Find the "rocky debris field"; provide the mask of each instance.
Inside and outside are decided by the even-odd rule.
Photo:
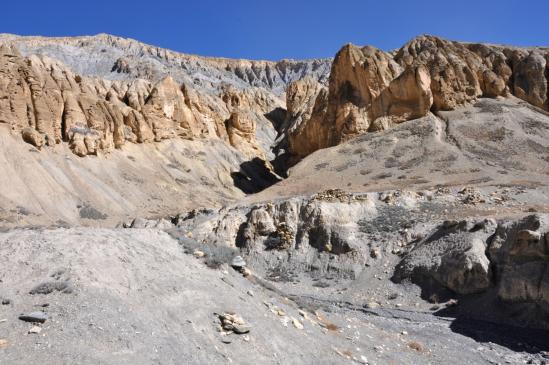
[[[428,307],[459,308],[462,301],[433,304],[421,299],[410,285],[394,284],[385,276],[381,280],[369,278],[371,291],[363,290],[366,274],[351,280],[332,273],[319,276],[326,285],[321,285],[307,272],[300,273],[289,282],[263,276],[256,260],[246,255],[247,276],[230,266],[233,255],[216,267],[205,261],[214,251],[201,257],[184,250],[188,246],[157,229],[118,229],[72,228],[47,230],[17,230],[0,234],[2,271],[0,291],[4,303],[0,308],[0,350],[2,363],[115,363],[119,364],[236,363],[241,364],[274,363],[332,364],[443,363],[543,363],[549,355],[545,333],[460,318]],[[386,253],[382,251],[366,270],[381,266]],[[375,297],[375,290],[387,295]],[[71,286],[71,291],[55,289]],[[37,287],[53,289],[36,291]]]

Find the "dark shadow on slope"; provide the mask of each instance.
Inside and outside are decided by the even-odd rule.
[[[288,170],[293,166],[300,160],[296,160],[295,156],[284,150],[279,152],[278,155],[275,151],[276,157],[271,162],[272,165],[276,174],[284,178],[288,178]]]
[[[246,194],[251,194],[258,193],[282,180],[268,168],[264,160],[257,157],[253,159],[245,162],[240,165],[240,171],[231,173],[234,185]]]
[[[276,157],[271,161],[270,161],[276,174],[284,178],[288,178],[288,170],[295,165],[300,161],[296,156],[289,152],[289,147],[288,138],[285,130],[283,135],[279,135],[275,142],[276,144],[273,146],[272,151]]]
[[[277,137],[281,135],[283,131],[287,113],[286,109],[279,107],[278,107],[267,113],[263,115],[272,123],[272,124],[274,128],[277,132]]]
[[[433,315],[454,319],[450,325],[450,329],[454,332],[473,339],[480,343],[494,343],[516,352],[524,352],[532,354],[537,354],[542,351],[549,351],[549,331],[533,328],[542,322],[549,323],[549,318],[540,318],[543,316],[548,317],[530,305],[521,306],[517,304],[510,306],[494,299],[486,299],[486,294],[465,296],[459,299],[459,305],[447,307],[437,311]],[[530,326],[530,328],[516,326],[509,324],[512,320]],[[535,318],[534,322],[522,317],[528,317]]]
[[[544,330],[524,328],[489,322],[480,320],[476,320],[463,317],[457,317],[449,327],[454,332],[471,338],[480,343],[494,343],[507,348],[516,352],[524,352],[532,354],[536,354],[541,351],[549,351],[549,332]]]
[[[276,157],[270,162],[276,174],[284,178],[288,178],[288,169],[296,163],[295,159],[288,151],[288,143],[287,130],[289,127],[289,122],[287,118],[287,110],[279,107],[263,115],[270,121],[277,132],[277,136],[272,147],[272,151]]]

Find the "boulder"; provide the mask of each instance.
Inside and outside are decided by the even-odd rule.
[[[505,222],[499,226],[488,249],[488,254],[495,268],[497,280],[496,287],[499,298],[506,302],[515,303],[531,303],[537,305],[549,315],[549,215],[529,215],[517,221]]]
[[[40,311],[35,311],[37,312],[32,312],[28,314],[23,314],[19,316],[19,319],[26,322],[39,323],[43,323],[48,319],[48,315],[44,312]]]
[[[496,229],[495,221],[488,219],[483,221],[474,221],[446,222],[415,246],[402,260],[395,269],[393,280],[397,282],[401,282],[406,279],[411,280],[425,289],[429,289],[434,282],[459,294],[467,294],[483,292],[491,286],[491,271],[490,262],[485,252],[488,245],[487,241]]]
[[[21,134],[24,141],[35,146],[35,147],[40,148],[44,145],[45,141],[45,139],[43,135],[33,128],[27,127],[22,130]]]
[[[231,266],[236,269],[242,269],[246,266],[246,262],[244,260],[241,256],[238,255],[234,257],[231,262]]]

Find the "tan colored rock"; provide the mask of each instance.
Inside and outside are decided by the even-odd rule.
[[[74,154],[78,156],[83,157],[87,155],[88,153],[88,149],[84,139],[83,135],[79,133],[75,133],[71,136],[71,140],[70,147]]]
[[[411,41],[399,50],[395,58],[402,66],[424,65],[429,70],[431,77],[431,88],[433,95],[433,106],[435,110],[452,110],[458,106],[474,100],[482,94],[481,84],[477,73],[483,66],[482,59],[462,44],[430,36],[420,36]]]
[[[279,143],[279,147],[285,149],[289,149],[295,153],[305,155],[311,152],[313,146],[319,149],[313,141],[318,130],[315,126],[320,121],[317,117],[316,123],[311,120],[312,114],[323,116],[327,105],[327,88],[312,78],[307,77],[290,84],[286,92],[286,104],[287,112],[281,130],[284,136]],[[303,139],[310,142],[302,145]],[[303,122],[307,122],[306,127]],[[322,140],[327,137],[323,136]]]
[[[226,122],[226,128],[230,143],[234,147],[251,159],[255,156],[262,155],[262,151],[255,138],[256,126],[255,122],[252,116],[242,111],[243,112],[233,112]]]
[[[288,87],[286,94],[286,100],[287,118],[292,121],[301,117],[303,119],[308,119],[312,112],[316,98],[320,91],[326,87],[311,77],[306,77],[306,78],[292,82]]]
[[[255,139],[255,121],[271,110],[276,100],[269,93],[254,89],[247,91],[231,91],[235,96],[233,106],[229,108],[221,97],[199,93],[185,85],[180,85],[168,76],[153,84],[146,80],[114,81],[82,77],[73,73],[62,64],[49,58],[35,55],[25,58],[13,47],[3,44],[0,49],[0,122],[11,124],[13,130],[20,132],[26,141],[38,147],[49,146],[66,141],[77,156],[93,155],[122,147],[126,142],[139,143],[174,138],[220,138],[242,149],[247,158],[264,157],[265,153]],[[226,127],[224,122],[233,112],[237,112]],[[253,113],[242,113],[241,109],[250,109]]]
[[[172,78],[168,76],[154,86],[149,97],[143,108],[143,113],[149,125],[151,125],[157,141],[168,138],[173,138],[176,136],[192,137],[199,134],[196,130],[196,122],[189,108],[185,103],[185,99],[180,87]]]
[[[128,102],[128,106],[135,110],[140,111],[144,105],[147,97],[150,93],[151,89],[150,83],[142,79],[138,79],[132,82],[131,82],[129,86],[125,96]]]
[[[392,123],[397,123],[426,116],[429,111],[433,103],[433,96],[430,87],[431,79],[428,70],[423,66],[408,68],[389,84],[389,85],[373,103],[372,107],[369,109],[370,119],[374,121],[370,129],[375,130],[379,130],[376,124],[376,118],[386,118]]]
[[[24,44],[27,52],[51,41],[40,38],[22,39],[4,35],[0,52],[0,122],[7,123],[18,133],[29,126],[43,136],[45,146],[68,141],[81,154],[105,152],[128,143],[141,143],[172,138],[217,138],[244,149],[247,157],[264,157],[276,129],[274,154],[278,157],[288,151],[295,155],[287,160],[299,159],[318,149],[338,144],[362,134],[387,129],[398,123],[424,116],[431,111],[450,110],[475,101],[478,97],[498,97],[512,94],[538,107],[549,110],[547,77],[549,53],[545,48],[519,48],[454,42],[431,36],[418,36],[397,51],[388,53],[370,46],[362,48],[348,44],[338,52],[332,65],[328,90],[324,86],[326,61],[299,62],[287,61],[278,62],[214,59],[183,55],[111,36],[85,37],[80,41],[113,44],[129,54],[114,57],[112,72],[119,72],[116,80],[82,77],[54,59],[35,55],[24,57],[11,44]],[[74,38],[50,40],[62,48],[71,45],[87,46]],[[91,131],[93,137],[79,137],[73,142],[70,137],[79,134],[69,132],[74,129]],[[282,85],[287,85],[285,113]],[[155,66],[149,56],[157,57],[160,63]],[[95,67],[86,68],[88,74],[95,74]]]
[[[369,105],[390,83],[395,78],[400,74],[402,70],[401,66],[396,63],[389,54],[373,47],[369,46],[361,48],[350,44],[343,47],[335,57],[330,78],[329,90],[332,97],[336,97],[339,103],[346,102],[350,102],[360,107]]]
[[[538,51],[533,51],[515,50],[508,53],[513,69],[512,81],[513,93],[518,97],[538,107],[549,110],[548,87],[549,64],[548,66],[549,53],[543,54]]]
[[[69,91],[63,92],[64,104],[64,110],[63,117],[64,128],[62,131],[63,139],[67,139],[70,131],[73,127],[78,126],[83,127],[87,125],[87,120],[73,92]]]
[[[480,97],[498,97],[512,94],[538,107],[549,110],[548,92],[549,52],[540,48],[524,49],[454,42],[432,36],[424,35],[413,39],[396,52],[390,54],[369,46],[361,48],[351,45],[344,46],[335,57],[330,78],[328,96],[323,96],[326,101],[307,119],[300,121],[300,125],[288,131],[290,151],[300,159],[318,149],[336,145],[360,134],[388,129],[397,123],[422,117],[431,111],[451,110],[476,101]],[[293,100],[301,100],[293,94],[301,90],[301,97],[305,99],[306,93],[297,87],[289,90]],[[295,107],[290,104],[290,111]]]
[[[303,157],[319,149],[327,147],[329,138],[331,131],[330,125],[324,119],[328,109],[328,91],[325,89],[321,89],[316,98],[312,110],[310,118],[303,121],[288,130],[288,141],[289,151],[299,157]]]
[[[429,112],[434,98],[430,90],[430,75],[424,66],[411,66],[405,69],[396,63],[389,54],[371,47],[360,48],[348,44],[339,52],[334,61],[328,94],[319,92],[310,118],[297,127],[289,130],[290,152],[302,157],[318,149],[335,145],[369,131],[384,130],[396,123],[424,116]],[[306,93],[302,92],[301,98],[305,98]],[[299,96],[292,99],[300,100]]]
[[[154,140],[154,134],[151,129],[149,125],[145,120],[142,114],[135,110],[131,110],[124,118],[124,124],[130,128],[132,132],[136,137],[136,141],[139,143],[143,143],[148,142]]]
[[[34,129],[27,127],[22,130],[22,137],[24,141],[33,145],[37,147],[37,148],[41,148],[44,144],[44,136]]]

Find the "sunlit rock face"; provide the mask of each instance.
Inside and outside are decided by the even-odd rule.
[[[513,95],[537,107],[548,110],[548,67],[549,51],[541,48],[516,48],[454,42],[431,36],[421,36],[414,39],[395,52],[388,53],[370,46],[361,48],[353,45],[345,45],[335,57],[330,76],[328,93],[318,91],[314,102],[309,102],[315,110],[306,121],[300,121],[299,126],[289,131],[290,150],[300,158],[318,149],[335,145],[364,133],[388,129],[399,123],[424,116],[431,112],[452,110],[471,103],[482,97],[502,97]],[[301,92],[306,95],[307,89]]]

